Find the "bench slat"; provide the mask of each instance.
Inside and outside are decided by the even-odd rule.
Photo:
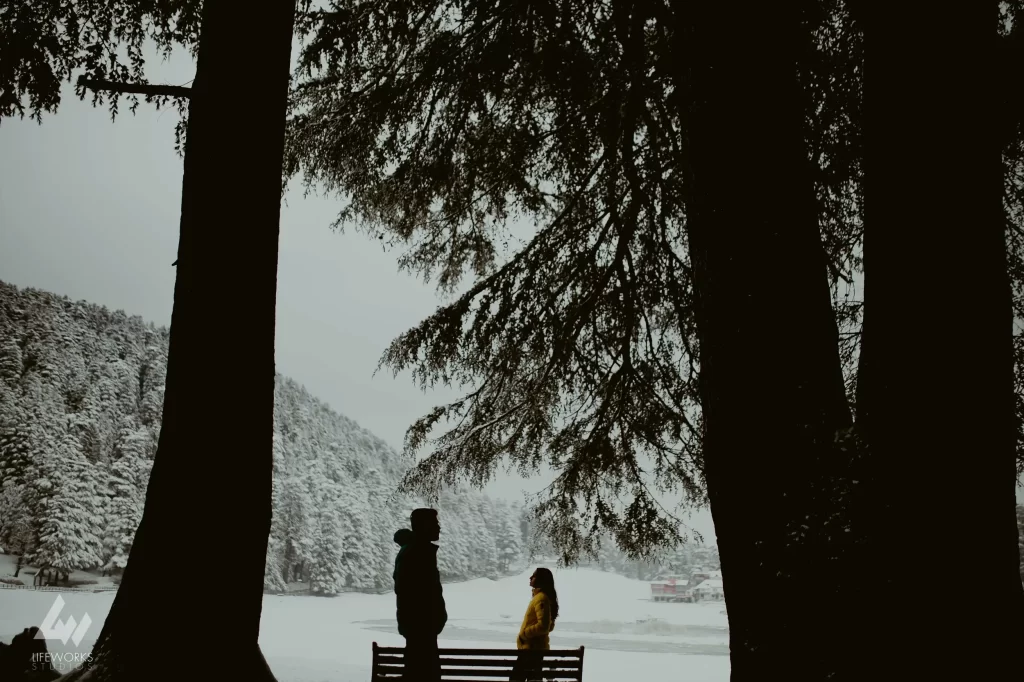
[[[474,677],[508,677],[512,671],[511,667],[504,669],[494,669],[452,668],[442,669],[442,675],[462,675]],[[579,678],[580,670],[543,668],[543,674],[547,677],[569,677],[574,679]],[[405,667],[393,666],[378,666],[378,674],[386,674],[401,675]]]
[[[514,657],[527,650],[507,649],[457,649],[439,648],[439,655],[444,656],[509,656]],[[582,655],[580,649],[559,650],[552,649],[548,650],[529,650],[534,654],[545,658],[554,657],[567,657],[579,659]],[[376,651],[389,654],[404,653],[404,647],[388,647],[378,646]]]
[[[518,659],[528,653],[532,659],[532,670],[526,673],[530,679],[542,682],[582,682],[582,667],[584,647],[577,649],[557,650],[477,649],[461,649],[439,648],[438,652],[443,682],[496,682],[495,678],[509,678]],[[403,682],[405,647],[382,647],[373,642],[372,682]]]
[[[438,658],[441,666],[478,666],[494,668],[511,667],[516,661],[516,655],[508,658]],[[541,665],[547,668],[580,668],[583,662],[578,658],[543,658]],[[382,654],[377,657],[378,663],[383,665],[402,666],[406,660],[404,656],[392,654]]]

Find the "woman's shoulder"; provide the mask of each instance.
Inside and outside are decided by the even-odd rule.
[[[548,601],[549,599],[548,595],[543,592],[538,592],[533,596],[532,601],[537,602],[544,601]]]

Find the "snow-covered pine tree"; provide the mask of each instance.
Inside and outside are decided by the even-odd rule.
[[[12,480],[18,483],[24,482],[26,473],[33,457],[33,448],[39,440],[39,428],[32,426],[25,416],[21,415],[23,420],[12,419],[6,424],[0,423],[0,481]]]
[[[474,548],[472,574],[485,576],[496,580],[500,573],[496,539],[497,529],[492,502],[489,498],[479,493],[473,492],[467,499],[468,524],[470,531],[470,540]]]
[[[369,500],[366,489],[355,486],[343,487],[338,503],[339,518],[342,524],[342,570],[346,577],[345,587],[369,590],[376,588],[377,583],[375,579],[376,569],[375,535],[381,531],[372,527]]]
[[[310,564],[310,590],[315,594],[330,596],[340,593],[345,585],[345,577],[342,543],[342,535],[344,530],[337,503],[340,493],[336,485],[326,485],[322,490],[314,517],[313,548]]]
[[[372,575],[372,590],[387,590],[393,586],[394,551],[393,532],[399,525],[394,486],[388,484],[384,475],[377,467],[373,466],[366,472],[365,481],[367,492],[369,514],[367,526],[370,537],[373,556]]]
[[[17,482],[11,477],[0,483],[0,547],[4,552],[22,557],[35,551],[37,536],[32,510],[26,502],[26,484]]]
[[[499,571],[504,574],[511,572],[519,566],[522,555],[521,531],[515,509],[508,504],[504,502],[496,506],[496,512],[497,528],[495,540],[499,564]]]
[[[473,570],[473,560],[475,549],[472,542],[469,520],[470,510],[466,501],[466,496],[456,494],[449,490],[444,490],[439,497],[438,504],[442,533],[440,539],[440,548],[438,552],[438,566],[444,580],[464,580],[474,575]]]
[[[264,589],[269,592],[284,593],[287,589],[287,584],[284,579],[283,554],[283,543],[281,539],[272,534],[268,539],[268,546],[266,558],[264,582]]]
[[[113,366],[109,362],[100,368],[97,379],[91,384],[83,401],[83,407],[76,420],[76,426],[85,456],[91,461],[97,463],[107,463],[113,458],[115,445],[118,441],[123,404],[118,378],[109,374]]]
[[[146,485],[152,465],[152,458],[155,447],[150,432],[145,427],[125,428],[116,449],[117,457],[109,466],[105,520],[103,571],[120,572],[126,566],[135,533],[141,520],[145,499]]]
[[[22,352],[16,337],[11,333],[4,333],[5,338],[0,343],[0,380],[10,386],[16,386],[21,377],[23,368],[23,357]]]
[[[146,346],[144,350],[138,378],[139,390],[138,414],[141,424],[149,427],[156,437],[161,418],[166,376],[167,348],[166,331],[156,330],[150,324],[145,331]]]
[[[101,504],[97,488],[97,471],[89,465],[76,438],[70,434],[65,434],[52,442],[54,451],[49,466],[53,486],[52,493],[45,501],[45,511],[39,533],[39,543],[32,555],[32,562],[41,567],[52,567],[65,576],[75,570],[95,568],[101,564],[101,540],[96,531],[102,527]]]
[[[318,496],[318,492],[313,489],[310,476],[286,475],[282,483],[282,498],[286,506],[282,510],[281,528],[283,535],[284,578],[286,582],[308,581],[309,565],[313,555],[315,522],[314,517],[315,508],[314,501]]]
[[[281,440],[275,426],[275,431],[273,435],[273,467],[272,490],[273,510],[265,564],[264,589],[273,592],[282,592],[286,590],[285,559],[284,552],[285,548],[284,513],[286,506],[284,496],[286,489],[282,482],[286,476],[284,454],[281,444]]]

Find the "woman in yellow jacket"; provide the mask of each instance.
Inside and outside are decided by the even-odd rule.
[[[553,575],[549,569],[540,567],[531,575],[529,583],[532,589],[533,596],[527,608],[517,639],[517,649],[522,651],[517,660],[511,676],[511,680],[524,680],[535,677],[541,678],[542,651],[550,649],[549,633],[554,629],[555,622],[559,614],[559,608]]]

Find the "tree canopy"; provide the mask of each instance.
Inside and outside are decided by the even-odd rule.
[[[692,274],[684,231],[688,185],[686,97],[674,77],[685,64],[685,17],[668,2],[543,3],[539,4],[345,2],[306,16],[303,28],[309,36],[293,98],[289,164],[291,173],[348,199],[338,225],[355,223],[390,242],[409,246],[399,262],[452,292],[467,272],[476,279],[468,291],[392,343],[382,361],[397,372],[411,367],[422,386],[449,382],[469,389],[466,397],[432,411],[409,429],[408,449],[424,447],[429,432],[447,419],[455,422],[405,483],[428,493],[464,475],[483,482],[505,457],[525,472],[545,460],[559,473],[539,511],[568,558],[592,549],[598,527],[613,529],[621,546],[639,555],[677,539],[674,513],[660,505],[657,493],[681,489],[692,502],[703,503],[697,335],[694,325]],[[847,288],[859,266],[857,68],[859,39],[840,4],[805,4],[806,56],[800,72],[805,94],[807,152],[815,162],[817,196],[837,311],[846,331],[845,359],[852,369],[859,304]],[[513,218],[533,219],[535,228],[529,243],[505,258]]]
[[[693,282],[684,233],[687,191],[686,93],[673,86],[673,70],[686,69],[685,13],[673,4],[659,1],[578,3],[567,0],[555,3],[335,2],[305,15],[300,28],[308,38],[294,88],[288,172],[347,200],[337,226],[356,225],[390,244],[404,247],[399,266],[436,280],[442,291],[454,292],[467,274],[473,281],[466,292],[393,342],[381,361],[397,372],[411,368],[420,385],[453,384],[467,390],[464,398],[435,409],[410,427],[406,447],[418,451],[435,429],[444,431],[406,485],[429,492],[464,475],[480,483],[506,458],[525,472],[546,461],[560,473],[541,508],[564,551],[573,557],[601,525],[618,530],[618,540],[639,553],[674,538],[672,513],[657,504],[656,491],[681,488],[694,502],[702,502],[698,352],[693,317]],[[806,150],[814,166],[819,216],[851,399],[855,392],[861,301],[855,285],[861,270],[861,135],[862,37],[845,1],[802,3],[806,50],[799,66],[805,97]],[[1021,132],[1018,118],[1005,121],[1005,211],[1017,316],[1021,317],[1024,251],[1022,240]],[[1006,46],[1020,41],[1019,1],[1000,7],[1000,34]],[[509,247],[514,220],[534,222],[528,244]],[[752,182],[769,169],[746,169],[737,158],[737,176]],[[1024,381],[1024,344],[1016,335],[1018,383]]]
[[[181,116],[176,132],[178,151],[182,149],[186,103],[181,88],[153,86],[147,82],[146,53],[154,48],[160,56],[166,57],[176,48],[185,49],[195,58],[197,48],[202,4],[199,0],[144,0],[140,2],[104,2],[97,0],[73,0],[66,2],[48,0],[44,2],[8,3],[0,14],[0,124],[5,117],[27,116],[41,123],[43,114],[57,112],[62,96],[61,89],[65,83],[74,83],[76,94],[83,100],[90,92],[93,105],[108,105],[113,117],[118,113],[122,97],[127,97],[132,113],[136,110],[142,99],[157,106],[175,106]],[[86,87],[89,82],[140,86],[129,92]]]
[[[299,26],[305,42],[293,90],[287,173],[346,199],[338,226],[354,224],[404,250],[399,266],[435,279],[443,291],[456,292],[467,275],[473,280],[467,292],[395,341],[383,358],[396,372],[411,367],[422,386],[448,382],[466,388],[464,399],[438,407],[411,427],[407,446],[419,450],[447,420],[456,420],[407,483],[426,492],[464,475],[478,482],[492,474],[505,456],[524,472],[547,460],[560,474],[544,507],[549,519],[588,521],[558,526],[567,547],[583,548],[594,521],[622,531],[619,538],[640,552],[674,537],[674,515],[657,502],[658,491],[682,490],[696,503],[702,502],[698,351],[692,311],[693,286],[685,238],[687,146],[686,94],[672,84],[672,75],[686,70],[685,12],[666,0],[533,3],[337,1],[300,4]],[[185,104],[180,92],[146,83],[146,48],[196,50],[202,3],[179,0],[111,4],[77,0],[11,5],[0,18],[0,116],[41,116],[58,108],[62,82],[76,82],[79,97],[88,93],[79,79],[130,83],[129,103]],[[862,38],[844,0],[820,0],[801,3],[807,48],[799,68],[805,94],[806,151],[814,163],[820,222],[840,328],[842,355],[852,397],[859,335],[860,197]],[[1024,146],[1018,110],[1008,104],[1004,118],[1005,213],[1016,318],[1024,317]],[[1000,3],[998,28],[1005,61],[997,65],[1008,93],[1020,54],[1022,0]],[[1015,334],[1019,424],[1024,422],[1024,335]],[[517,245],[509,226],[517,218],[535,223],[528,245]],[[94,102],[118,111],[119,95],[95,90]],[[651,519],[661,519],[652,535],[634,537]],[[745,169],[750,182],[771,169]]]

